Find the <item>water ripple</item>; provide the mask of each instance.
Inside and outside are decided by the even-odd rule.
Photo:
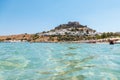
[[[69,43],[30,43],[1,43],[0,46],[0,80],[119,80],[120,78],[120,54],[120,45],[115,45],[111,46],[108,44],[89,44]]]

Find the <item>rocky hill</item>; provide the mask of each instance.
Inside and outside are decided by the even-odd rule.
[[[39,35],[77,35],[81,36],[86,35],[91,35],[95,33],[96,31],[86,26],[82,25],[78,22],[69,22],[66,24],[62,24],[56,27],[54,27],[56,28],[49,31],[40,33]]]
[[[3,42],[19,42],[23,41],[34,42],[52,42],[67,41],[76,41],[88,39],[91,39],[91,35],[93,39],[93,35],[94,36],[96,31],[86,26],[82,25],[78,22],[69,22],[66,24],[62,24],[49,31],[45,32],[45,31],[40,33],[32,34],[26,34],[28,33],[24,34],[14,35],[4,36],[0,36],[0,41]]]

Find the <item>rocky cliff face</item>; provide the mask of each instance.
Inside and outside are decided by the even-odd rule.
[[[70,35],[80,35],[78,36],[87,35],[91,35],[95,33],[96,31],[86,26],[82,25],[78,22],[69,22],[66,24],[62,24],[56,27],[54,28],[56,29],[53,29],[47,32],[40,33],[40,35],[67,35],[65,34]]]
[[[68,24],[62,24],[55,28],[56,29],[60,29],[73,28],[80,28],[87,27],[79,24],[81,23],[77,22],[68,22]]]

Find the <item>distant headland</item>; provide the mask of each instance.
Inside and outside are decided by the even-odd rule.
[[[75,21],[76,22],[69,22],[66,24],[61,24],[53,29],[48,31],[44,31],[39,33],[31,34],[23,33],[25,34],[12,35],[4,36],[0,36],[0,42],[95,42],[93,41],[102,42],[106,42],[110,40],[110,39],[119,40],[120,40],[120,33],[118,32],[110,32],[98,33],[96,30],[92,29],[85,25],[81,25],[80,23]]]

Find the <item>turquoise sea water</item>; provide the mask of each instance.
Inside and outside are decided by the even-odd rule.
[[[105,44],[91,44],[71,43],[0,43],[0,80],[120,80],[120,44],[113,45]]]

